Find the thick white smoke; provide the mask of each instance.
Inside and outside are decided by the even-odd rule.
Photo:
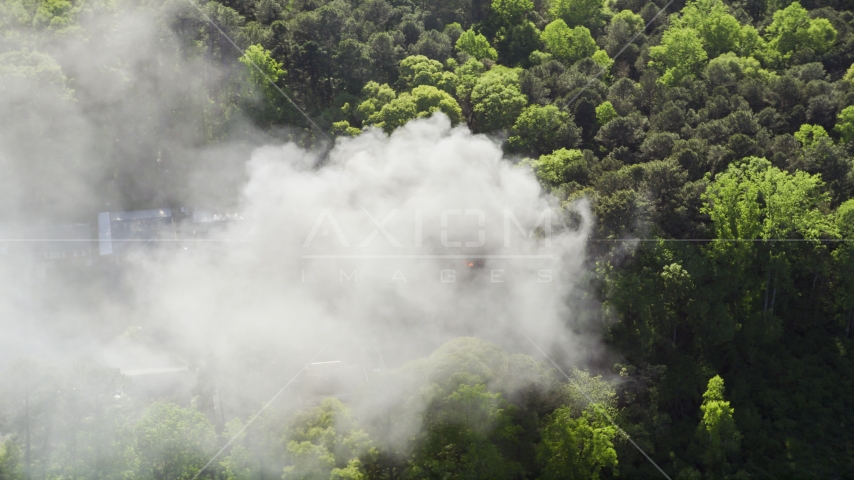
[[[317,156],[292,144],[255,149],[247,164],[249,180],[242,193],[243,221],[233,222],[228,229],[204,241],[191,242],[178,259],[162,257],[144,263],[134,282],[140,323],[154,324],[175,344],[192,351],[225,351],[261,340],[308,353],[327,341],[365,347],[378,346],[399,357],[428,352],[447,338],[470,334],[513,345],[525,333],[545,343],[559,342],[574,350],[580,344],[568,335],[566,326],[573,311],[567,300],[582,272],[589,215],[582,204],[577,211],[584,219],[580,229],[566,228],[561,221],[565,213],[544,193],[530,171],[515,167],[502,156],[501,146],[486,137],[473,135],[464,127],[451,128],[447,117],[436,115],[428,119],[414,121],[389,136],[376,129],[352,139],[339,139],[323,167],[315,168]]]
[[[232,381],[227,397],[234,411],[251,411],[310,360],[359,360],[359,352],[376,351],[389,369],[430,352],[449,339],[465,335],[489,339],[515,352],[535,354],[524,335],[547,349],[559,350],[567,361],[581,363],[597,348],[596,337],[583,337],[568,328],[583,309],[576,291],[585,276],[585,242],[592,220],[586,204],[560,205],[543,191],[530,170],[515,167],[496,140],[451,125],[444,115],[413,121],[388,136],[374,129],[353,138],[341,138],[325,155],[250,129],[244,122],[209,126],[205,106],[225,102],[214,93],[229,80],[221,69],[183,56],[178,41],[157,24],[156,15],[116,11],[114,20],[88,27],[98,35],[71,37],[39,46],[52,57],[21,47],[17,55],[34,65],[33,72],[53,72],[35,83],[28,69],[0,70],[0,109],[15,113],[0,120],[0,164],[7,174],[0,178],[0,228],[95,221],[97,212],[180,206],[235,206],[243,218],[204,238],[141,247],[138,254],[105,268],[103,258],[91,269],[53,273],[49,285],[19,273],[31,267],[4,258],[0,278],[0,362],[23,354],[67,362],[82,357],[125,370],[183,365],[214,372],[221,384]],[[210,135],[230,136],[231,142],[215,142]],[[568,213],[580,223],[564,225]]]

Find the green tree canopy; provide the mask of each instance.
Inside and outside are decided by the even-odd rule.
[[[579,480],[599,479],[601,470],[606,467],[616,467],[618,463],[617,454],[614,448],[613,441],[616,435],[616,428],[597,415],[592,407],[584,412],[581,417],[573,418],[568,407],[561,407],[554,412],[543,430],[542,439],[537,451],[538,458],[544,466],[541,478],[550,480],[554,479]]]
[[[192,408],[182,408],[172,403],[158,402],[148,407],[143,416],[135,426],[136,448],[139,457],[138,478],[155,480],[166,479],[191,479],[215,452],[216,436],[214,429],[202,413]]]
[[[737,429],[733,416],[734,410],[724,398],[724,380],[717,374],[709,380],[708,387],[703,396],[703,402],[700,408],[703,413],[701,424],[702,437],[706,450],[704,457],[705,462],[711,472],[722,477],[727,473],[727,456],[734,454],[738,451],[741,435]]]
[[[827,137],[828,135],[825,129],[819,125],[815,125],[803,124],[798,131],[794,133],[795,138],[805,147],[809,147],[816,143],[821,138]]]
[[[541,34],[541,38],[548,52],[552,54],[555,58],[568,65],[573,63],[583,58],[592,56],[597,50],[595,41],[586,27],[578,26],[574,28],[570,28],[561,18],[548,24]]]
[[[854,106],[848,106],[841,111],[838,115],[836,125],[834,129],[840,134],[842,141],[849,142],[854,138]]]
[[[480,60],[484,59],[497,60],[497,52],[489,43],[486,37],[476,32],[471,28],[461,34],[455,45],[456,50],[467,54],[476,59]]]
[[[672,28],[690,28],[695,30],[701,39],[705,50],[709,58],[714,58],[725,53],[731,52],[741,55],[748,56],[755,50],[761,47],[762,41],[753,25],[742,25],[729,11],[729,7],[721,0],[693,0],[686,4],[681,13],[672,20]]]
[[[620,116],[619,115],[613,106],[610,101],[606,101],[596,107],[596,117],[598,125],[604,125],[616,118]]]
[[[454,98],[444,91],[429,85],[416,86],[410,93],[403,93],[384,105],[380,109],[368,117],[367,123],[375,125],[381,128],[387,133],[415,118],[426,117],[439,110],[447,115],[453,124],[459,123],[462,119],[462,113],[461,108]]]
[[[423,85],[434,86],[453,94],[454,92],[454,85],[453,74],[449,72],[445,72],[442,64],[438,61],[427,57],[423,55],[415,55],[407,57],[400,62],[399,69],[399,82],[407,89]]]
[[[810,49],[819,54],[826,52],[836,40],[837,32],[826,18],[810,18],[808,11],[801,6],[799,2],[793,2],[787,8],[774,12],[773,21],[765,31],[770,41],[770,46],[775,49],[785,58],[790,57],[793,52],[806,49]]]
[[[663,73],[659,80],[662,84],[670,86],[679,84],[684,78],[698,74],[708,57],[703,47],[702,40],[694,29],[673,27],[664,32],[661,44],[650,49],[650,65],[659,68]]]
[[[491,7],[491,11],[498,19],[500,25],[507,26],[512,26],[517,25],[523,22],[529,12],[533,9],[534,5],[531,0],[492,0]]]
[[[483,132],[493,131],[508,128],[513,125],[522,110],[527,104],[526,96],[520,90],[519,80],[517,70],[497,66],[482,75],[472,89],[471,102],[477,123],[477,130]]]
[[[317,408],[299,413],[291,423],[286,435],[287,465],[284,469],[283,480],[333,479],[342,478],[360,479],[360,467],[359,456],[368,452],[371,448],[370,440],[364,431],[356,427],[352,414],[346,406],[335,398],[325,398]]]
[[[513,135],[508,139],[508,143],[512,148],[540,155],[562,148],[570,148],[576,146],[580,140],[580,133],[569,114],[552,105],[543,106],[539,105],[530,105],[523,110],[514,124],[512,130]]]
[[[595,30],[600,28],[604,25],[607,14],[606,8],[602,0],[556,0],[551,3],[549,11],[551,18],[555,20],[559,19],[562,20],[570,27],[584,26],[590,29]]]
[[[252,44],[238,60],[245,65],[247,74],[252,84],[263,91],[272,91],[269,81],[275,83],[286,73],[280,62],[273,58],[271,53],[262,46]]]
[[[710,215],[718,239],[754,239],[793,238],[816,239],[835,234],[835,230],[824,212],[829,201],[829,194],[823,190],[823,183],[819,176],[799,171],[792,174],[772,166],[763,158],[750,157],[732,165],[724,172],[718,175],[703,196],[706,203],[704,210]]]

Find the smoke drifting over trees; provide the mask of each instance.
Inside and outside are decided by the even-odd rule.
[[[851,473],[851,339],[854,335],[852,153],[854,133],[854,17],[838,1],[764,2],[696,0],[659,5],[628,0],[360,1],[148,1],[0,0],[0,478],[223,478],[227,479],[618,478],[842,478]]]

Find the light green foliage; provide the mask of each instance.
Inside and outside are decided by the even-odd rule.
[[[724,474],[727,467],[727,455],[737,453],[741,437],[736,427],[733,417],[734,409],[730,406],[730,402],[724,399],[724,381],[720,376],[716,375],[709,380],[707,391],[703,395],[703,402],[700,408],[703,413],[701,428],[704,434],[702,438],[707,449],[704,458],[709,470],[717,474]]]
[[[396,92],[387,84],[381,84],[371,81],[366,84],[362,90],[362,95],[365,99],[357,106],[355,114],[358,119],[364,122],[368,120],[386,105],[397,97]]]
[[[606,467],[616,467],[618,463],[617,455],[613,443],[617,429],[595,412],[595,406],[587,410],[580,417],[574,418],[569,407],[558,408],[552,415],[542,434],[542,440],[537,449],[537,458],[543,466],[542,480],[584,480],[599,479],[601,470]]]
[[[367,123],[376,125],[381,128],[387,133],[415,118],[426,117],[437,111],[441,111],[447,115],[453,124],[459,123],[462,118],[461,108],[454,98],[444,91],[429,85],[421,85],[413,89],[411,93],[403,93],[383,106],[379,111],[373,114],[367,119]]]
[[[280,62],[273,58],[270,52],[260,45],[251,45],[238,60],[245,66],[245,70],[251,84],[256,88],[263,92],[269,99],[276,95],[276,91],[270,83],[275,83],[286,73]]]
[[[569,372],[571,380],[562,386],[558,393],[561,404],[568,409],[571,416],[575,418],[582,416],[585,411],[596,414],[596,419],[607,420],[600,415],[606,414],[614,418],[619,412],[615,388],[600,376],[593,376],[589,372],[573,367]],[[575,156],[573,160],[567,162],[567,171],[571,171],[583,162],[582,158]],[[572,177],[576,176],[572,171]]]
[[[555,58],[568,65],[573,63],[579,60],[593,55],[597,50],[596,44],[589,31],[586,27],[580,26],[571,29],[561,18],[550,23],[546,26],[541,34],[541,38],[548,52],[552,54]]]
[[[843,77],[843,81],[844,80],[853,86],[854,86],[854,64],[852,64],[848,69]]]
[[[531,162],[533,169],[540,181],[549,186],[555,187],[567,181],[567,171],[573,169],[583,168],[583,154],[580,150],[562,148],[550,154],[543,155],[535,161]]]
[[[334,122],[332,126],[332,131],[337,135],[356,136],[360,134],[361,130],[357,128],[350,125],[349,121],[344,120],[342,121]]]
[[[33,19],[34,26],[45,27],[56,30],[62,29],[72,24],[75,10],[74,6],[70,0],[43,0],[40,4]]]
[[[213,454],[216,446],[216,435],[212,426],[202,413],[192,408],[184,408],[171,403],[160,402],[150,405],[134,428],[136,440],[136,450],[139,460],[138,479],[191,479]]]
[[[596,107],[596,120],[599,125],[603,125],[618,117],[619,116],[617,112],[613,106],[610,101],[606,101]]]
[[[845,242],[841,247],[833,251],[832,256],[835,266],[835,280],[836,290],[833,301],[837,309],[843,312],[854,312],[854,242]],[[840,205],[835,212],[835,225],[842,239],[854,239],[854,199],[849,199]],[[854,325],[854,318],[845,315],[844,323],[847,323],[846,327],[850,332]]]
[[[6,439],[0,446],[0,480],[15,480],[23,478],[23,474],[20,459],[20,451],[16,444]]]
[[[513,135],[507,140],[510,147],[518,150],[540,154],[551,152],[559,148],[576,146],[580,139],[580,134],[570,115],[553,105],[542,106],[538,105],[530,105],[523,110],[513,126]]]
[[[634,34],[640,31],[645,27],[645,23],[642,17],[630,10],[626,9],[614,14],[610,21],[611,26],[617,24],[615,23],[624,22],[630,27],[630,32]]]
[[[799,2],[794,2],[784,9],[776,11],[773,16],[773,21],[766,30],[770,46],[775,49],[785,58],[790,57],[793,52],[809,48],[817,54],[823,53],[830,49],[837,37],[837,33],[829,21],[823,18],[810,19],[808,11],[802,7]]]
[[[552,54],[543,52],[538,50],[536,50],[530,54],[529,58],[529,62],[533,65],[540,65],[548,62],[553,59]]]
[[[672,28],[690,28],[696,30],[703,44],[705,50],[709,58],[714,58],[724,53],[731,52],[741,55],[748,56],[755,50],[761,47],[761,39],[752,25],[742,25],[736,18],[729,13],[729,7],[720,0],[694,0],[685,5],[681,13],[672,20]]]
[[[35,91],[40,94],[51,92],[64,99],[71,99],[74,92],[67,88],[67,79],[58,63],[49,55],[35,51],[12,51],[0,54],[0,89],[8,93],[10,89],[22,86],[36,84],[39,88]]]
[[[223,437],[231,439],[236,436],[235,441],[230,448],[227,456],[219,462],[224,471],[226,480],[252,480],[252,476],[253,467],[257,468],[250,459],[249,451],[240,443],[247,437],[245,432],[238,434],[243,426],[242,422],[238,418],[234,418],[226,424]]]
[[[614,60],[609,57],[606,51],[602,50],[597,50],[591,57],[592,60],[604,70],[604,78],[610,78],[609,74],[610,70],[614,63]]]
[[[516,444],[519,428],[513,425],[505,402],[499,393],[486,391],[485,385],[478,383],[462,383],[449,394],[439,394],[424,414],[423,424],[424,428],[417,441],[418,446],[408,472],[408,478],[472,478],[513,479],[521,472],[519,464],[507,458],[500,447]]]
[[[358,457],[371,449],[371,443],[366,433],[356,427],[350,411],[345,405],[335,398],[327,398],[317,407],[309,411],[298,414],[292,423],[287,434],[287,456],[288,466],[284,468],[283,480],[326,479],[338,478],[347,479],[361,479],[360,475]]]
[[[427,85],[437,87],[449,93],[454,94],[454,76],[449,72],[445,72],[443,66],[439,61],[431,59],[422,55],[408,56],[400,62],[399,69],[400,76],[399,80],[407,89],[423,85]]]
[[[597,29],[604,25],[604,20],[607,13],[603,0],[555,0],[551,2],[549,13],[552,19],[558,19],[563,20],[569,27],[585,26],[591,29]]]
[[[826,215],[822,211],[829,201],[829,193],[823,190],[823,183],[819,176],[800,171],[789,173],[772,166],[766,159],[750,157],[729,167],[726,171],[718,175],[703,196],[705,203],[703,211],[710,215],[718,239],[750,239],[795,238],[816,239],[835,235],[835,229]],[[728,248],[723,242],[718,247]]]
[[[497,66],[482,75],[472,89],[471,98],[472,109],[475,115],[477,131],[486,132],[508,128],[514,124],[516,119],[527,104],[527,99],[520,89],[517,70]]]
[[[848,106],[838,114],[836,125],[834,129],[841,135],[842,141],[849,142],[854,138],[854,106]]]
[[[728,52],[710,60],[703,72],[703,76],[716,85],[733,85],[744,77],[757,79],[763,82],[768,82],[777,75],[774,73],[762,68],[760,62],[752,57],[739,57],[734,53]],[[721,77],[727,77],[723,80]]]
[[[501,25],[506,26],[513,26],[522,23],[528,13],[533,9],[534,5],[531,0],[492,0],[491,6],[491,10],[498,18]]]
[[[484,59],[497,60],[497,52],[489,43],[486,37],[476,32],[471,28],[461,34],[455,45],[456,50],[467,54],[476,59],[480,60]]]
[[[800,142],[803,147],[809,147],[816,143],[821,138],[827,137],[828,135],[826,131],[822,126],[818,125],[803,124],[798,131],[794,133],[794,137]]]
[[[456,89],[456,97],[465,104],[469,104],[471,94],[473,89],[481,75],[487,70],[482,63],[475,59],[469,59],[467,62],[457,67],[454,72]]]
[[[854,238],[854,199],[849,199],[837,208],[835,219],[837,227],[842,237],[848,239]]]
[[[658,81],[662,84],[670,86],[678,84],[685,77],[697,74],[707,59],[707,54],[703,48],[702,41],[695,30],[686,28],[670,28],[664,33],[661,44],[650,49],[650,64],[664,72]]]

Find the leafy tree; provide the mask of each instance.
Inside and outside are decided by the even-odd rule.
[[[50,55],[35,51],[8,51],[0,54],[0,83],[8,96],[20,89],[23,85],[35,83],[38,87],[37,91],[39,95],[49,97],[51,96],[61,101],[73,99],[73,91],[68,88],[68,80],[59,64]]]
[[[540,155],[562,148],[573,147],[577,145],[580,139],[580,134],[571,117],[567,112],[560,111],[555,105],[542,106],[538,105],[530,105],[523,110],[514,123],[512,130],[513,135],[508,139],[508,143],[511,148]]]
[[[805,147],[809,147],[816,143],[820,138],[827,137],[827,133],[824,128],[819,125],[815,125],[803,124],[800,128],[794,135],[797,140]]]
[[[844,80],[853,86],[854,86],[854,64],[852,64],[848,69],[845,74],[844,73],[843,80]]]
[[[491,7],[491,11],[497,18],[500,25],[508,27],[521,24],[529,12],[533,9],[534,5],[531,0],[492,0]]]
[[[486,132],[508,128],[513,125],[527,102],[525,95],[521,93],[517,71],[510,69],[496,66],[479,77],[472,90],[471,97],[472,108],[475,116],[477,131]]]
[[[599,479],[601,470],[606,467],[615,468],[619,462],[613,444],[617,429],[597,416],[592,407],[577,418],[572,418],[569,407],[563,407],[555,410],[543,430],[542,441],[538,447],[537,456],[543,467],[542,479]]]
[[[344,121],[334,122],[332,128],[333,133],[340,135],[355,136],[361,134],[361,129],[357,128],[350,125],[349,121],[343,120]]]
[[[664,33],[661,44],[650,49],[650,66],[653,66],[664,72],[658,81],[663,85],[674,86],[680,83],[684,78],[693,76],[698,73],[701,67],[707,61],[707,55],[702,45],[702,41],[695,30],[688,28],[678,28],[672,27]]]
[[[540,37],[541,33],[533,22],[527,20],[516,24],[501,27],[497,32],[495,36],[495,44],[499,60],[503,65],[512,66],[520,65],[525,66],[528,64],[531,54],[541,48]]]
[[[709,58],[714,58],[722,54],[731,52],[741,55],[748,56],[755,50],[762,47],[762,40],[752,25],[743,25],[733,16],[729,12],[729,7],[721,0],[694,0],[686,4],[680,15],[672,21],[672,28],[690,28],[696,31],[701,39],[705,50]]]
[[[642,116],[638,114],[633,114],[626,117],[616,117],[600,128],[596,136],[596,140],[604,146],[607,150],[612,151],[622,148],[630,150],[630,157],[634,158],[644,139],[646,126],[646,119]]]
[[[584,26],[592,30],[597,30],[603,26],[606,18],[606,8],[601,0],[555,0],[551,5],[549,12],[552,19],[556,20],[561,19],[570,27]]]
[[[172,403],[158,402],[149,406],[134,428],[136,439],[136,450],[139,457],[138,478],[159,480],[174,479],[192,479],[213,454],[216,443],[216,435],[212,426],[203,414],[191,408],[182,408]]]
[[[704,79],[708,82],[711,87],[724,86],[729,87],[737,85],[743,79],[755,79],[762,83],[767,83],[772,77],[772,73],[762,68],[759,61],[751,57],[740,57],[733,53],[729,52],[721,55],[709,61],[703,72]]]
[[[614,60],[609,57],[607,53],[603,50],[597,50],[590,58],[601,68],[604,74],[604,78],[610,79],[609,72],[614,64]]]
[[[541,182],[553,188],[570,181],[575,181],[579,183],[586,183],[589,168],[583,154],[580,150],[562,148],[550,154],[540,156],[540,158],[530,163],[534,171]]]
[[[263,88],[269,87],[269,82],[276,82],[287,73],[282,68],[282,64],[272,57],[271,53],[260,45],[251,45],[239,59],[246,67],[248,76],[253,85]]]
[[[835,129],[841,136],[842,142],[850,142],[854,137],[854,106],[848,106],[839,113]]]
[[[433,112],[440,111],[447,115],[454,125],[462,120],[462,111],[457,101],[446,92],[429,85],[422,85],[414,88],[410,93],[403,93],[383,106],[380,110],[369,117],[367,123],[376,125],[381,128],[387,133],[415,118],[430,116]]]
[[[386,105],[397,97],[396,93],[389,85],[385,84],[381,85],[375,82],[369,82],[363,87],[362,94],[365,100],[360,103],[356,110],[356,115],[360,120],[364,122],[368,121],[382,109]]]
[[[411,48],[411,52],[417,55],[423,55],[429,58],[439,61],[443,61],[449,58],[452,54],[452,44],[448,36],[442,32],[435,30],[425,30],[420,36],[417,42]]]
[[[596,107],[596,115],[598,125],[603,125],[620,116],[619,115],[613,106],[610,101],[606,101]]]
[[[724,398],[724,381],[720,376],[716,375],[709,380],[708,387],[703,396],[703,402],[700,408],[703,413],[701,424],[702,436],[706,450],[703,458],[710,471],[716,476],[722,476],[726,474],[728,462],[726,457],[734,455],[738,451],[741,435],[737,429],[733,416],[734,410]]]
[[[507,479],[515,478],[521,467],[502,453],[503,448],[516,443],[518,428],[512,425],[511,418],[500,394],[487,392],[483,384],[462,384],[451,393],[434,401],[425,414],[423,432],[416,441],[416,450],[407,472],[409,478],[484,478]]]
[[[18,446],[14,443],[6,439],[0,446],[0,480],[14,480],[23,478],[23,474],[20,463],[20,452]]]
[[[472,108],[471,105],[471,94],[474,88],[481,76],[486,70],[485,66],[479,61],[474,59],[470,59],[465,63],[458,66],[454,70],[456,90],[456,96],[459,100],[463,108],[467,118],[471,121]]]
[[[795,235],[808,239],[820,238],[826,233],[834,230],[821,209],[828,200],[827,193],[822,191],[823,183],[819,177],[801,172],[790,174],[770,165],[768,160],[752,157],[729,167],[727,171],[716,176],[715,181],[704,195],[707,205],[706,210],[715,226],[716,237],[722,239],[756,239],[789,238]]]
[[[454,87],[453,74],[444,71],[444,68],[440,62],[422,55],[408,56],[400,62],[399,71],[400,76],[399,81],[404,87],[409,88],[424,85],[437,87],[449,93],[454,93]]]
[[[323,400],[319,406],[311,410],[299,413],[292,421],[286,436],[288,465],[284,470],[283,480],[324,478],[361,479],[360,464],[358,457],[371,449],[371,442],[367,434],[356,426],[352,414],[346,406],[335,398],[328,398]]]
[[[541,38],[548,52],[552,54],[555,58],[568,65],[582,59],[593,55],[597,51],[596,44],[589,31],[586,27],[580,26],[573,28],[569,28],[563,20],[559,19],[548,24],[541,34]]]
[[[497,52],[489,43],[487,39],[483,35],[476,33],[473,29],[469,29],[461,34],[455,45],[456,50],[464,53],[476,59],[480,60],[484,59],[497,60]]]
[[[837,37],[837,32],[826,18],[810,18],[807,10],[802,7],[799,2],[793,2],[787,8],[774,12],[773,21],[766,30],[766,34],[770,40],[769,45],[787,60],[794,52],[806,49],[810,49],[819,55],[830,49]]]

